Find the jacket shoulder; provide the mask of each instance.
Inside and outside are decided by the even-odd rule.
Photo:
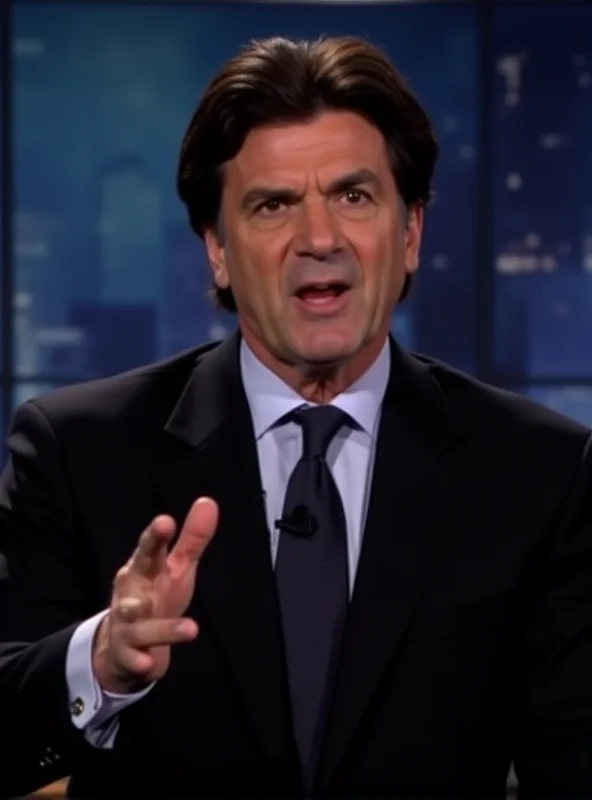
[[[115,375],[59,388],[24,403],[15,412],[16,419],[23,408],[31,404],[43,415],[55,431],[68,433],[94,423],[100,425],[121,426],[129,432],[134,428],[144,428],[165,423],[197,363],[203,355],[218,346],[221,342],[212,342],[183,352],[167,359]]]
[[[452,407],[456,416],[465,429],[472,433],[503,444],[519,446],[521,442],[528,443],[537,442],[541,444],[550,443],[580,448],[590,437],[592,430],[584,425],[534,400],[509,390],[500,388],[473,377],[437,360],[421,355],[414,355],[427,369]]]

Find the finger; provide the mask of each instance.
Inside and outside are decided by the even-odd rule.
[[[124,648],[129,648],[133,650],[148,650],[154,647],[168,646],[193,640],[197,636],[198,627],[195,621],[189,618],[177,618],[173,619],[143,619],[120,630],[120,640]]]
[[[146,578],[153,578],[165,567],[168,550],[168,546],[175,533],[176,527],[175,522],[170,516],[157,516],[141,535],[136,549],[130,561],[130,571],[137,573]]]
[[[197,564],[215,533],[218,524],[219,514],[218,504],[212,499],[205,496],[195,501],[188,514],[178,539],[168,557],[168,563],[171,568],[180,569]]]
[[[153,602],[151,597],[133,597],[127,596],[119,599],[114,603],[112,613],[116,620],[128,624],[134,623],[142,619],[148,618],[152,615],[153,609]]]
[[[148,652],[139,650],[126,646],[121,646],[117,649],[113,663],[114,671],[117,677],[127,682],[132,677],[140,678],[150,672],[154,665],[154,657]]]

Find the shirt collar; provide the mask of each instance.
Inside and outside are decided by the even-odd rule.
[[[255,435],[258,440],[286,414],[304,405],[314,405],[304,401],[302,397],[263,364],[255,355],[243,338],[240,347],[240,366],[243,383],[253,422]],[[390,369],[390,349],[388,338],[378,357],[364,374],[342,393],[333,399],[331,403],[345,412],[364,430],[374,438],[376,433],[378,416],[388,381]]]

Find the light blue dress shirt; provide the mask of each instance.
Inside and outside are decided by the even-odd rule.
[[[390,350],[388,340],[378,357],[364,375],[331,402],[349,415],[355,424],[341,429],[329,446],[327,460],[341,496],[346,516],[349,582],[353,589],[360,554],[369,496],[381,407],[390,372]],[[274,522],[281,517],[289,478],[301,455],[302,447],[301,428],[294,422],[277,424],[289,412],[299,407],[311,405],[258,360],[243,339],[240,351],[240,369],[254,428],[269,531],[272,560],[275,562],[280,534]],[[78,712],[72,715],[73,724],[85,732],[86,739],[96,747],[112,748],[118,728],[118,714],[125,708],[145,696],[152,687],[135,694],[117,695],[102,691],[92,672],[92,646],[95,633],[107,611],[103,611],[79,625],[69,644],[66,662],[66,675],[71,706]]]
[[[345,391],[333,399],[331,404],[346,412],[355,423],[354,427],[341,429],[329,446],[327,460],[344,504],[347,530],[349,585],[353,587],[358,563],[370,489],[380,411],[390,371],[390,352],[387,342],[377,359],[366,373]],[[272,557],[275,563],[280,533],[275,526],[275,520],[281,518],[288,481],[302,453],[302,435],[300,426],[295,421],[277,425],[278,421],[294,409],[311,404],[303,402],[303,398],[261,363],[243,341],[240,354],[242,376],[253,423],[265,500]]]

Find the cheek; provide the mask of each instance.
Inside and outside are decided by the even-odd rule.
[[[240,291],[242,295],[250,298],[250,304],[260,307],[274,303],[274,299],[279,293],[279,288],[281,284],[282,264],[281,252],[273,241],[262,241],[260,237],[251,235],[243,237],[234,241],[232,247],[232,263],[229,269],[231,281]]]
[[[388,300],[398,286],[404,279],[404,262],[397,252],[396,242],[384,241],[380,245],[375,244],[363,250],[357,250],[363,269],[366,292],[374,295],[379,300]]]

